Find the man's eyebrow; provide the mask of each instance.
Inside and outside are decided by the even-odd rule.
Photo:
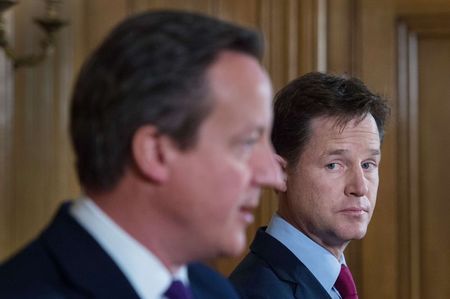
[[[381,153],[379,149],[371,149],[370,151],[372,155],[376,156],[377,155],[381,155]]]
[[[331,150],[326,152],[325,154],[328,155],[342,155],[346,153],[347,152],[349,151],[345,149],[334,149],[336,150]]]
[[[345,149],[334,149],[336,150],[331,150],[325,153],[325,155],[343,155],[349,151]],[[381,153],[379,149],[370,149],[369,151],[373,156],[380,155]]]
[[[266,128],[262,126],[259,126],[255,127],[249,127],[242,129],[238,132],[237,132],[233,138],[234,143],[235,142],[239,142],[243,136],[244,137],[250,135],[254,138],[259,139],[263,136],[266,129]]]
[[[256,126],[252,126],[248,127],[241,131],[242,134],[254,134],[258,136],[258,137],[262,136],[267,129],[267,128],[262,125],[258,125]]]

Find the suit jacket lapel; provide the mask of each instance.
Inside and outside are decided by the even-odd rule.
[[[272,269],[280,279],[292,284],[296,284],[295,291],[296,298],[319,298],[330,299],[329,295],[319,282],[301,261],[286,247],[280,242],[265,232],[266,226],[258,230],[255,238],[249,249],[256,255],[260,257],[268,263]]]
[[[92,296],[96,298],[139,298],[126,278],[110,257],[86,231],[72,218],[68,212],[69,203],[66,203],[61,207],[53,221],[43,234],[42,237],[45,244],[55,261],[60,267],[63,274],[70,284],[74,285],[87,295],[86,297]]]

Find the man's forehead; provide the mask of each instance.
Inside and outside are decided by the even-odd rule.
[[[367,118],[360,120],[357,118],[350,120],[345,126],[336,126],[336,121],[339,120],[335,117],[322,117],[313,119],[311,127],[311,134],[306,146],[321,152],[321,155],[347,155],[351,149],[357,148],[371,154],[380,155],[380,139],[378,130],[374,119],[370,116],[373,119]]]
[[[348,148],[338,148],[340,147],[335,148],[331,147],[332,148],[325,149],[323,155],[328,156],[343,156],[350,155],[352,154],[352,150]],[[373,147],[375,148],[369,147],[364,151],[364,152],[371,155],[372,156],[377,156],[381,155],[381,152],[379,148]]]
[[[379,133],[377,125],[375,120],[371,114],[366,114],[368,115],[362,117],[356,116],[352,118],[346,119],[342,117],[336,116],[322,116],[316,117],[311,120],[311,135],[315,135],[315,133],[322,135],[328,135],[335,138],[345,138],[347,133],[365,133],[372,134],[379,137]]]

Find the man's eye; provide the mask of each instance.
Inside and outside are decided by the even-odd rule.
[[[251,155],[254,149],[257,145],[259,141],[259,139],[255,138],[246,138],[240,140],[236,143],[234,147],[236,156],[240,158],[245,160],[249,158]]]
[[[365,162],[361,164],[361,165],[363,169],[369,169],[374,168],[377,166],[372,162]]]
[[[326,165],[326,168],[332,170],[336,169],[337,167],[337,163],[330,163]]]
[[[244,139],[243,143],[246,147],[247,146],[251,147],[255,145],[258,141],[256,138],[250,138],[245,140]]]

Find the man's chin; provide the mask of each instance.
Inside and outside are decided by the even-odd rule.
[[[240,233],[238,237],[237,235],[234,240],[228,240],[228,242],[226,242],[222,248],[220,255],[222,257],[237,257],[241,255],[244,251],[246,248],[246,234],[244,233]]]
[[[348,239],[351,240],[349,239],[353,240],[360,240],[364,238],[366,234],[367,230],[368,229],[362,229],[352,234],[354,236],[351,238]]]

